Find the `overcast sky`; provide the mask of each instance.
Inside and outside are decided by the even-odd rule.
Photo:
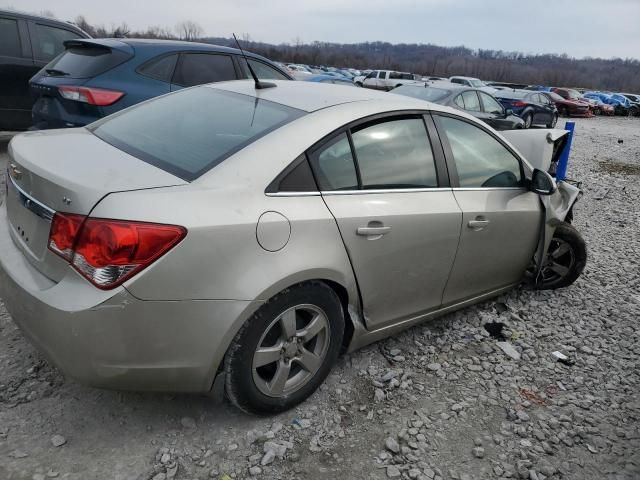
[[[181,20],[194,20],[202,26],[206,35],[228,37],[233,32],[250,34],[251,39],[277,43],[299,40],[306,42],[317,40],[345,43],[380,40],[395,43],[430,43],[448,46],[464,45],[471,48],[498,49],[531,53],[566,53],[572,56],[640,58],[640,0],[349,0],[111,0],[107,1],[65,0],[0,0],[0,5],[12,5],[20,10],[33,11],[52,10],[59,19],[71,20],[81,13],[93,24],[118,24],[124,21],[134,30],[143,29],[150,25],[173,27]]]

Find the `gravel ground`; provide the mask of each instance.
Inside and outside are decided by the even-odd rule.
[[[322,389],[296,410],[270,418],[248,417],[226,404],[216,405],[207,397],[113,392],[86,388],[66,380],[27,343],[0,302],[0,479],[226,479],[232,478],[299,479],[535,479],[620,480],[640,478],[640,336],[637,325],[640,312],[640,123],[639,119],[597,118],[578,120],[570,176],[583,181],[584,195],[575,210],[575,224],[587,240],[590,257],[584,274],[572,287],[554,292],[537,292],[522,288],[484,304],[452,314],[342,358]],[[502,335],[516,350],[508,356],[483,325],[503,323]],[[569,365],[554,361],[550,353],[559,350],[569,357]],[[1,169],[7,157],[0,155]]]

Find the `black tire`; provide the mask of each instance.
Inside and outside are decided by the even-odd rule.
[[[527,113],[524,117],[523,119],[524,121],[524,127],[522,127],[526,129],[531,128],[531,127],[533,123],[533,116],[531,113]]]
[[[225,390],[228,398],[235,406],[248,413],[260,415],[278,413],[289,409],[305,400],[322,384],[339,355],[342,344],[345,323],[343,309],[339,299],[335,292],[323,282],[315,281],[294,286],[285,290],[268,301],[247,321],[236,335],[227,352],[224,363],[225,377]],[[270,396],[262,392],[254,379],[254,352],[261,347],[260,342],[273,326],[275,321],[285,312],[299,305],[311,305],[324,313],[329,325],[328,346],[319,368],[314,374],[306,374],[309,379],[295,391],[277,396]],[[294,365],[293,360],[288,360],[290,365]],[[273,363],[280,365],[280,360]],[[272,364],[266,367],[276,366]]]
[[[555,113],[552,119],[551,123],[547,124],[546,127],[549,128],[555,128],[555,127],[557,124],[558,119],[558,115],[556,114]]]
[[[568,109],[566,106],[562,106],[559,112],[561,116],[566,117],[570,117],[570,114]]]
[[[548,264],[542,270],[535,287],[542,290],[562,288],[571,285],[582,273],[585,267],[587,259],[587,251],[585,241],[578,231],[572,226],[564,221],[557,226],[547,253]],[[564,251],[564,249],[568,249],[562,255],[558,254],[558,257],[552,258],[556,252]]]
[[[359,87],[363,87],[363,83],[361,82],[355,82],[355,84]]]

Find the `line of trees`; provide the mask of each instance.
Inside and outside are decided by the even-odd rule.
[[[352,44],[321,42],[304,43],[299,40],[290,43],[274,44],[252,41],[248,34],[242,34],[243,48],[277,61],[341,67],[390,69],[437,76],[465,75],[495,81],[560,86],[569,86],[603,90],[630,92],[640,92],[640,60],[633,59],[572,58],[565,54],[540,54],[534,55],[502,50],[471,49],[464,46],[446,47],[430,44],[393,44],[386,42],[367,42]],[[199,41],[226,46],[235,46],[234,38],[220,37],[203,37],[204,29],[196,22],[188,20],[177,23],[173,29],[159,26],[150,26],[146,30],[134,31],[125,23],[108,27],[90,24],[84,16],[78,16],[74,22],[93,37],[131,37]],[[46,11],[46,15],[53,16],[52,12]]]

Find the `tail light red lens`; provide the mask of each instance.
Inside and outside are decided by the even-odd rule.
[[[49,249],[63,258],[68,261],[72,260],[74,242],[81,225],[86,216],[71,214],[59,213],[55,213],[52,222],[49,239]]]
[[[518,101],[520,100],[516,101],[512,101],[511,104],[514,107],[523,107],[527,106],[527,103],[522,101]]]
[[[56,214],[52,225],[49,244],[50,249],[70,262],[74,268],[98,288],[109,289],[116,287],[150,265],[181,241],[187,233],[185,228],[180,226],[94,218],[86,218],[78,215]],[[74,232],[69,220],[80,220]],[[67,249],[62,250],[59,243],[55,242],[53,238],[56,233],[60,239],[61,245]]]
[[[98,106],[110,106],[124,96],[123,92],[95,88],[74,86],[61,86],[57,88],[63,98]]]

